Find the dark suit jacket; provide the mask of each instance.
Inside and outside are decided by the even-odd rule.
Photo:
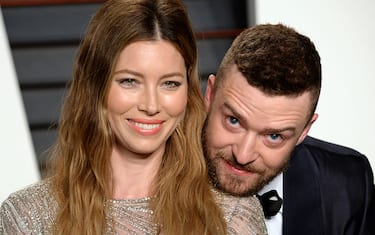
[[[308,136],[300,145],[298,145],[293,153],[289,168],[284,174],[283,217],[283,235],[375,235],[375,218],[374,193],[373,174],[367,158],[363,155],[354,150],[344,147],[322,141]]]

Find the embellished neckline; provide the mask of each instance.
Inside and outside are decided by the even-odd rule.
[[[147,204],[151,201],[157,197],[153,196],[151,197],[136,198],[132,198],[114,199],[107,199],[107,203],[108,202],[115,204]]]

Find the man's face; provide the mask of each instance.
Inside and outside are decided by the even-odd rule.
[[[267,96],[259,90],[249,85],[235,65],[231,69],[227,70],[225,79],[214,95],[213,87],[215,78],[212,74],[208,83],[205,97],[206,107],[209,113],[204,130],[204,148],[211,178],[216,187],[226,192],[236,195],[244,196],[256,193],[260,189],[287,166],[291,153],[296,145],[304,139],[311,125],[316,120],[317,114],[311,120],[307,120],[310,112],[311,102],[309,93],[305,93],[297,97],[275,96]]]

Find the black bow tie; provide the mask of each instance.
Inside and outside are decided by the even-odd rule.
[[[282,204],[282,198],[279,197],[276,190],[271,190],[261,195],[257,195],[258,199],[259,199],[261,204],[263,208],[264,214],[266,218],[270,218],[272,216],[276,215],[280,209]]]

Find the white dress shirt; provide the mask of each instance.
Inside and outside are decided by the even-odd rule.
[[[274,216],[273,215],[270,219],[266,219],[266,225],[268,233],[268,235],[282,235],[282,217],[283,205],[282,205],[279,212]],[[282,173],[277,176],[260,190],[258,194],[262,195],[262,194],[271,190],[276,190],[278,194],[282,199],[283,197],[283,175]]]

